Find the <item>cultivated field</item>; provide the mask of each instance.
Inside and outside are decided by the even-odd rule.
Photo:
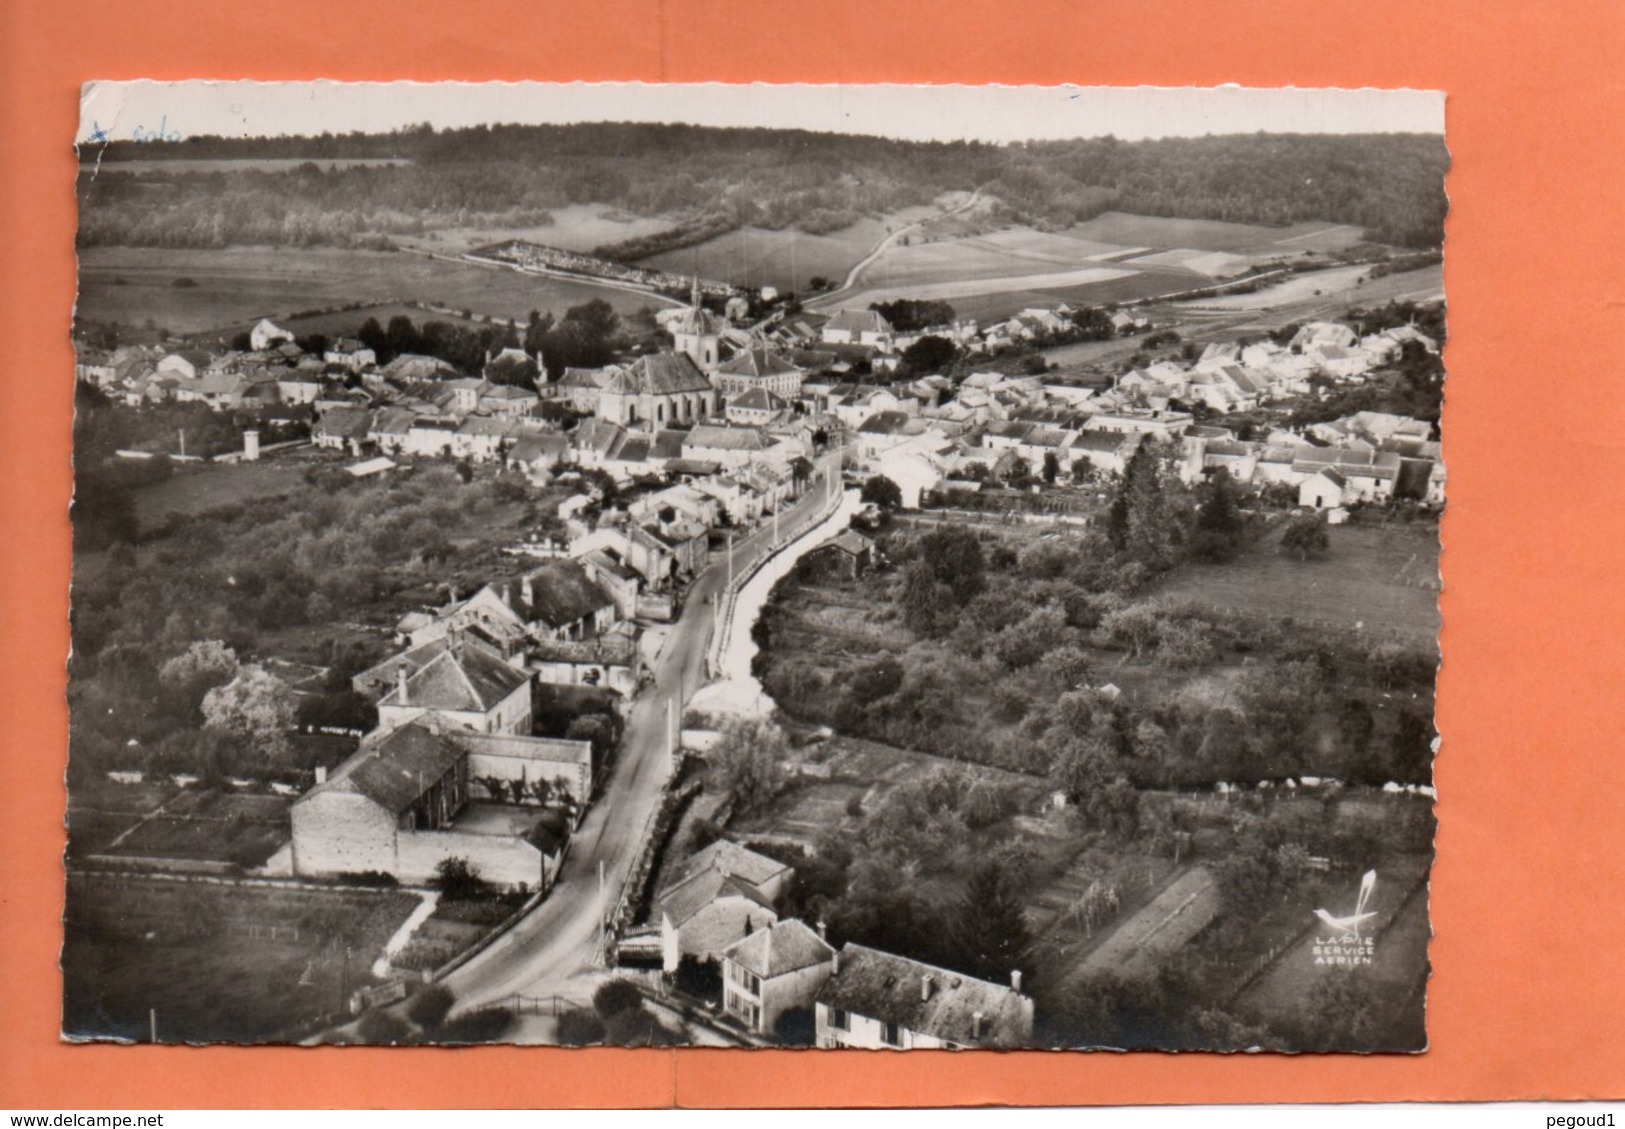
[[[403,252],[378,252],[325,248],[300,249],[238,248],[221,250],[97,247],[80,251],[80,288],[77,313],[81,318],[138,325],[149,319],[175,333],[190,334],[249,322],[264,316],[283,318],[300,311],[364,302],[374,304],[412,300],[523,321],[533,308],[561,315],[569,307],[602,297],[624,315],[661,302],[653,295]],[[191,278],[196,286],[175,286],[176,278]]]
[[[1277,552],[1274,533],[1230,565],[1189,564],[1179,569],[1156,589],[1157,593],[1203,606],[1344,629],[1355,628],[1382,638],[1398,637],[1407,642],[1432,645],[1439,632],[1438,526],[1424,522],[1415,524],[1349,525],[1330,528],[1330,548],[1323,558],[1302,561],[1294,554]]]
[[[421,236],[396,236],[395,241],[403,245],[443,253],[457,253],[493,243],[514,239],[528,241],[567,250],[589,252],[598,247],[655,234],[672,226],[673,221],[665,216],[635,216],[599,205],[570,205],[565,207],[548,209],[553,218],[552,224],[523,227],[473,225],[441,228]]]
[[[904,298],[954,301],[980,295],[1030,291],[1051,288],[1059,290],[1086,287],[1098,283],[1133,277],[1134,271],[1102,267],[1079,269],[1016,277],[915,284],[904,286],[865,290],[849,299],[845,304],[856,308],[866,308],[871,304]]]
[[[959,314],[984,320],[1005,317],[1025,307],[1062,302],[1104,304],[1181,292],[1244,273],[1257,262],[1346,246],[1359,241],[1358,228],[1311,223],[1279,228],[1108,213],[1062,232],[1042,232],[1020,227],[984,233],[973,226],[964,236],[944,231],[928,242],[914,235],[887,248],[860,272],[861,291],[840,304],[857,307],[901,297],[950,300]]]
[[[1068,230],[1067,234],[1078,238],[1125,246],[1169,249],[1182,248],[1238,254],[1280,255],[1340,249],[1361,242],[1360,228],[1311,221],[1282,227],[1232,223],[1220,221],[1132,215],[1120,212],[1107,212]]]
[[[693,246],[665,252],[639,261],[639,266],[727,281],[745,287],[773,286],[782,291],[806,292],[812,277],[819,276],[838,282],[888,231],[883,220],[867,218],[847,228],[824,235],[812,235],[793,229],[773,231],[748,226]]]
[[[155,1011],[159,1042],[263,1042],[283,1037],[293,1029],[340,1010],[346,994],[371,981],[367,971],[392,935],[420,901],[415,895],[394,891],[303,889],[197,883],[87,874],[70,876],[67,889],[66,936],[62,959],[65,986],[63,1030],[68,1036],[147,1040],[151,1010]]]

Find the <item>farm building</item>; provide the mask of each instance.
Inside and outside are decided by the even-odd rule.
[[[835,575],[854,581],[874,565],[874,544],[870,539],[849,528],[829,542],[809,552],[806,558],[814,569],[826,569]]]
[[[350,758],[291,807],[293,873],[313,877],[381,872],[409,884],[428,883],[443,860],[456,856],[469,860],[487,881],[510,887],[546,888],[552,882],[563,852],[550,854],[521,834],[484,829],[482,821],[464,818],[471,800],[470,785],[483,779],[543,780],[581,806],[591,794],[591,747],[589,743],[470,733],[444,726],[431,715],[387,732],[375,731]],[[514,815],[533,810],[514,807]]]
[[[879,313],[872,310],[842,309],[830,318],[822,327],[822,341],[827,344],[856,344],[880,346],[890,342],[893,330],[889,322]]]

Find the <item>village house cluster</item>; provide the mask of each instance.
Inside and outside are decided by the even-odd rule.
[[[352,475],[387,473],[402,459],[440,458],[495,465],[539,483],[595,471],[632,490],[611,498],[591,480],[559,506],[564,533],[516,547],[523,564],[468,593],[410,612],[395,626],[397,653],[354,677],[353,689],[377,705],[378,727],[292,806],[292,840],[278,864],[299,876],[388,875],[407,883],[428,883],[447,860],[461,857],[497,886],[542,892],[551,885],[602,769],[590,741],[534,737],[532,695],[537,685],[603,688],[624,705],[642,686],[641,631],[676,618],[686,585],[704,568],[716,532],[765,522],[808,488],[819,451],[839,447],[854,478],[887,477],[910,509],[951,490],[977,491],[1021,465],[1063,485],[1121,473],[1141,444],[1159,443],[1188,483],[1223,468],[1238,482],[1293,490],[1297,504],[1341,516],[1349,505],[1406,496],[1442,503],[1445,477],[1430,423],[1375,411],[1244,440],[1221,417],[1314,396],[1319,388],[1360,382],[1396,360],[1409,342],[1435,352],[1438,345],[1408,325],[1363,337],[1339,322],[1309,323],[1288,342],[1214,343],[1190,360],[1159,360],[1104,382],[990,371],[894,379],[902,353],[927,333],[945,337],[970,357],[1063,333],[1070,311],[1031,310],[986,328],[967,322],[903,335],[873,309],[799,314],[748,328],[704,308],[697,285],[691,305],[658,315],[671,347],[549,379],[539,357],[511,348],[491,353],[479,375],[462,374],[434,356],[400,355],[383,364],[361,342],[342,337],[316,357],[269,319],[253,327],[246,352],[135,347],[80,355],[79,377],[125,405],[193,401],[247,419],[244,449],[225,457],[253,460],[274,449],[279,427],[307,423],[312,444],[348,458]],[[816,927],[778,915],[793,869],[724,839],[691,857],[658,893],[656,926],[622,940],[622,953],[656,960],[670,974],[688,957],[721,969],[723,1010],[748,1031],[766,1035],[790,1008],[814,1013],[818,1046],[1007,1048],[1031,1042],[1032,1002],[1019,988],[985,982],[854,944],[836,951]],[[873,562],[872,543],[849,530],[826,551],[854,573]],[[1144,330],[1145,323],[1119,311],[1120,331]]]
[[[1021,992],[1021,974],[1013,970],[1009,985],[993,983],[850,942],[838,950],[828,942],[822,922],[815,927],[777,912],[795,880],[795,868],[722,838],[690,856],[668,879],[657,900],[658,923],[622,939],[621,959],[657,956],[665,973],[674,975],[684,959],[716,967],[722,983],[721,1003],[724,1014],[753,1036],[770,1036],[787,1012],[799,1010],[815,1016],[815,1045],[826,1048],[905,1049],[1014,1048],[1031,1045],[1034,1019],[1033,1000]]]

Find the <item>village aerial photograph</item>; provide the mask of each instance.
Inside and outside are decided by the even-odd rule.
[[[137,1043],[1416,1052],[1425,1051],[1441,512],[1446,174],[1443,97],[1422,92],[1039,88],[713,87],[92,83],[81,106],[75,342],[73,556],[62,1038]]]

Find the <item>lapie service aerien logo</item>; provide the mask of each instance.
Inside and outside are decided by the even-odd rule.
[[[1315,915],[1324,926],[1314,937],[1313,954],[1316,965],[1351,967],[1372,964],[1376,939],[1364,930],[1368,922],[1376,916],[1376,912],[1367,910],[1376,882],[1376,870],[1370,870],[1363,875],[1354,912],[1338,918],[1323,908],[1315,910]]]

